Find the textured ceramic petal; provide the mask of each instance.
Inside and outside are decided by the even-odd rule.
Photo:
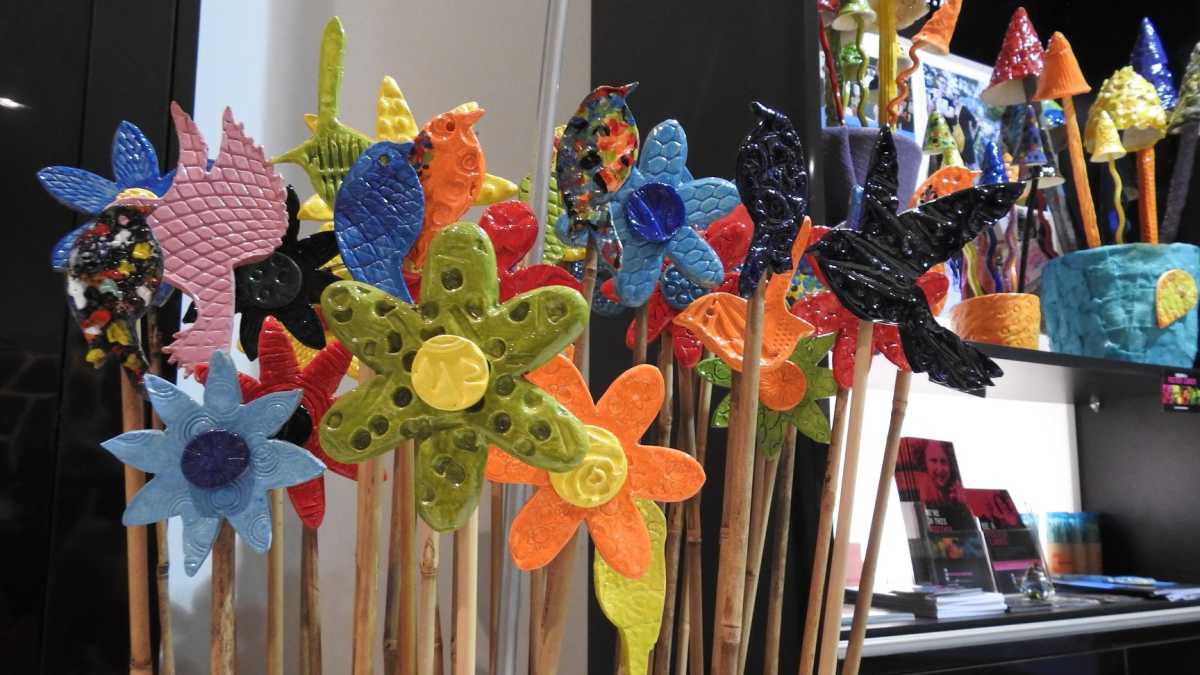
[[[1187,271],[1180,269],[1172,269],[1162,274],[1156,282],[1155,307],[1156,319],[1158,328],[1165,328],[1185,316],[1197,305],[1198,297],[1198,291],[1196,281]]]
[[[572,343],[581,331],[588,317],[587,305],[577,291],[561,286],[546,286],[517,295],[491,311],[479,325],[480,342],[491,363],[494,374],[519,373],[538,367]]]
[[[550,395],[521,378],[502,374],[494,379],[492,385],[483,400],[483,408],[478,412],[464,412],[464,419],[480,432],[484,441],[535,467],[556,472],[568,471],[578,465],[588,447],[587,435],[578,420]]]
[[[125,433],[101,443],[102,447],[114,455],[117,459],[142,471],[156,474],[166,472],[179,461],[179,454],[170,447],[165,432],[157,430],[138,430]]]
[[[436,434],[417,444],[416,475],[417,510],[420,516],[433,530],[441,532],[452,531],[464,525],[476,508],[488,457],[487,448],[481,441],[479,434],[467,427]]]
[[[265,554],[270,547],[272,538],[270,504],[265,493],[255,496],[240,513],[228,516],[228,520],[242,541],[249,545],[256,553]]]
[[[716,253],[699,232],[688,227],[683,227],[675,231],[668,243],[666,252],[674,267],[688,280],[702,287],[709,288],[717,286],[724,280],[726,272],[723,263]]]
[[[432,433],[432,421],[438,418],[435,410],[416,396],[411,387],[393,374],[387,373],[382,376],[377,376],[340,396],[323,416],[319,433],[321,445],[331,458],[342,462],[357,463],[393,450],[404,439],[426,437]],[[446,421],[457,419],[447,416]]]
[[[519,569],[527,571],[543,567],[551,562],[574,535],[583,519],[584,510],[561,500],[549,486],[538,489],[517,515],[510,529],[508,540],[513,561]]]
[[[640,497],[661,502],[675,502],[689,499],[697,493],[705,482],[705,472],[696,460],[689,455],[674,449],[656,446],[642,446],[639,452],[632,455],[630,472],[631,490]]]
[[[209,554],[217,536],[221,522],[220,518],[212,517],[204,517],[194,513],[185,511],[183,515],[183,537],[184,567],[186,575],[190,577],[195,575]]]
[[[164,192],[158,188],[160,179],[157,153],[153,145],[136,125],[126,121],[122,121],[115,132],[112,150],[112,171],[117,184],[123,189],[129,187],[143,187],[160,195]]]
[[[632,171],[637,159],[639,138],[635,118],[624,100],[637,84],[618,87],[601,86],[587,96],[567,123],[558,146],[555,170],[557,185],[568,219],[567,228],[572,236],[565,238],[577,246],[580,234],[607,228],[609,218],[607,205]]]
[[[324,464],[307,451],[285,441],[270,438],[252,449],[252,467],[256,479],[262,488],[271,489],[287,487],[306,482],[321,475],[325,469]]]
[[[182,513],[190,504],[187,487],[181,475],[176,471],[161,473],[150,480],[134,497],[126,507],[122,517],[122,523],[127,526],[144,525],[164,520]]]
[[[118,188],[114,182],[86,170],[73,167],[55,166],[42,169],[37,173],[38,180],[46,191],[60,203],[70,209],[81,213],[95,215],[104,210],[117,196]]]
[[[230,428],[244,437],[259,434],[268,437],[275,435],[297,408],[303,392],[298,389],[267,394],[250,401],[240,407]]]
[[[661,182],[668,185],[677,186],[690,179],[686,166],[688,148],[686,135],[681,124],[675,120],[669,119],[658,124],[646,135],[638,162],[639,169],[648,180]]]
[[[537,486],[549,485],[547,472],[529,465],[495,448],[490,447],[484,476],[491,482],[514,484],[523,484]]]
[[[623,669],[629,675],[643,675],[647,674],[649,654],[659,635],[666,591],[665,556],[666,520],[661,510],[650,500],[637,500],[637,507],[644,521],[650,538],[652,555],[647,571],[640,578],[632,579],[620,575],[599,556],[594,559],[594,587],[597,600],[609,621],[617,628],[620,638]]]
[[[642,576],[649,567],[651,554],[650,540],[645,522],[628,491],[623,491],[610,501],[598,508],[587,511],[585,517],[591,537],[596,547],[597,554],[618,573],[627,577],[637,578]]]
[[[51,269],[56,272],[67,272],[69,265],[69,258],[71,250],[79,236],[94,224],[94,221],[89,221],[74,229],[60,239],[54,246],[51,253]]]
[[[412,248],[419,234],[426,204],[417,174],[407,160],[412,145],[381,142],[367,148],[347,173],[339,191],[334,213],[334,226],[341,258],[354,279],[377,287],[405,302],[412,302],[401,272],[401,263]]]

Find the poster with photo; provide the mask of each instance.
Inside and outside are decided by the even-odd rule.
[[[951,55],[923,54],[919,80],[921,92],[920,100],[925,101],[923,120],[935,111],[946,119],[954,136],[959,144],[964,162],[969,168],[978,169],[984,142],[998,139],[1002,109],[987,106],[979,97],[991,79],[991,70],[989,66]],[[923,176],[928,174],[928,157],[921,170]],[[924,129],[923,123],[919,130],[923,139]]]

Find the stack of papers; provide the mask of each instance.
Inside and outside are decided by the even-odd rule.
[[[872,605],[893,611],[910,612],[920,618],[949,619],[1004,613],[1007,609],[1004,595],[996,592],[986,592],[979,588],[932,586],[915,586],[908,589],[879,592],[872,595]],[[847,589],[847,602],[853,602],[857,597],[857,589]]]

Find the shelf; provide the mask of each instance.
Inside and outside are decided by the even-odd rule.
[[[1163,373],[1184,372],[1200,376],[1197,370],[1078,356],[1054,352],[1023,349],[979,343],[972,344],[999,363],[1005,374],[986,393],[984,397],[1039,402],[1085,404],[1102,388],[1110,393],[1114,390],[1127,392],[1130,397],[1151,397],[1158,400]],[[869,384],[870,388],[891,389],[894,367],[878,355],[873,364]],[[919,374],[913,377],[912,392],[952,395],[966,395],[929,382],[927,378]]]

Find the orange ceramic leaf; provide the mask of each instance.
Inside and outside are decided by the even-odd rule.
[[[518,568],[527,571],[543,567],[553,560],[575,533],[584,516],[585,510],[562,501],[550,488],[539,488],[514,519],[509,535],[509,545],[513,561]]]
[[[803,370],[790,361],[785,361],[780,367],[762,373],[759,390],[759,400],[767,408],[778,411],[789,411],[803,400],[807,387],[807,380]]]
[[[674,502],[684,500],[697,493],[704,483],[705,475],[700,465],[688,455],[672,449],[656,446],[643,446],[644,452],[637,454],[634,462],[638,467],[631,473],[632,491],[647,499],[663,502]]]

